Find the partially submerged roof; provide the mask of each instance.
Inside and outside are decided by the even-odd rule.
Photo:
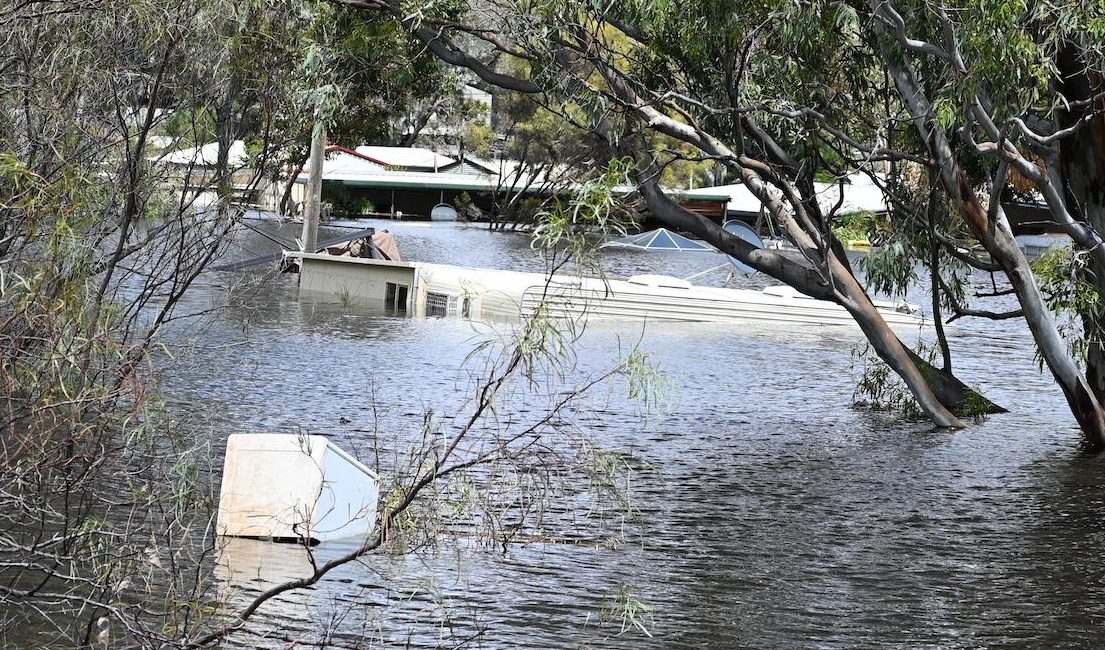
[[[714,248],[702,242],[693,240],[663,228],[621,238],[604,243],[602,247],[623,248],[654,251],[684,251],[705,252],[714,251]]]

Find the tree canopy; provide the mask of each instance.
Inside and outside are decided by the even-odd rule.
[[[560,0],[537,3],[501,0],[467,3],[400,3],[389,0],[348,0],[343,4],[393,15],[443,61],[466,68],[487,83],[525,95],[568,120],[585,114],[585,127],[635,163],[640,191],[653,213],[671,225],[691,231],[760,270],[811,295],[839,303],[852,313],[877,352],[904,380],[925,413],[941,426],[963,426],[955,413],[965,393],[946,389],[951,356],[945,343],[945,368],[940,373],[919,363],[884,324],[832,231],[841,214],[817,206],[813,178],[864,172],[886,188],[893,203],[889,236],[911,245],[894,247],[903,256],[881,267],[890,272],[917,261],[928,266],[937,304],[961,317],[1024,318],[1037,343],[1041,357],[1063,391],[1091,449],[1105,447],[1100,324],[1100,310],[1082,310],[1079,338],[1086,357],[1078,358],[1061,332],[1028,259],[1016,244],[1001,201],[1013,185],[1045,202],[1056,222],[1073,238],[1076,256],[1089,256],[1075,280],[1101,288],[1105,249],[1101,245],[1101,147],[1087,145],[1105,132],[1101,95],[1103,10],[1093,2],[1054,6],[1006,0],[943,2],[924,0],[825,2],[643,2],[597,3]],[[664,146],[655,133],[693,148],[698,159],[719,162],[763,202],[801,253],[800,260],[752,248],[678,206],[657,182],[665,168],[687,157]],[[967,307],[955,272],[965,266],[1000,274],[1021,305],[1014,313]],[[987,260],[962,253],[957,242],[965,233],[984,246]],[[877,262],[870,267],[868,285],[891,289],[900,283],[879,275]]]

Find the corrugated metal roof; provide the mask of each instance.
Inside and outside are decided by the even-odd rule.
[[[361,146],[357,146],[356,152],[386,166],[407,168],[438,169],[457,163],[454,159],[437,153],[428,149],[415,147]]]
[[[346,177],[380,173],[385,171],[385,166],[337,148],[332,148],[327,150],[327,155],[323,165],[323,180],[336,180]],[[304,165],[304,173],[309,173],[309,166]]]
[[[454,168],[453,173],[433,172],[421,167],[402,165],[381,164],[372,153],[377,150],[404,150],[396,147],[357,147],[355,152],[331,145],[324,166],[323,177],[324,181],[339,182],[351,186],[384,189],[419,189],[473,191],[508,191],[539,194],[551,191],[546,185],[549,179],[542,174],[530,179],[518,161],[486,161],[475,159],[480,166],[496,171],[483,174],[459,173]],[[684,200],[725,202],[729,195],[718,188],[700,188],[691,190],[671,190],[672,196]],[[636,193],[636,186],[625,185],[613,188],[616,194],[623,195]],[[420,161],[418,153],[402,156],[394,156],[392,160]],[[417,152],[421,151],[448,161],[456,162],[426,149],[408,149]],[[305,183],[309,172],[306,166],[295,182]],[[388,167],[408,166],[408,170],[395,170]]]
[[[171,164],[206,166],[213,166],[217,164],[219,149],[219,142],[213,142],[201,146],[188,148],[168,153],[160,157],[159,161]],[[231,143],[228,153],[228,166],[233,167],[240,167],[249,162],[244,142],[240,140],[236,140]]]

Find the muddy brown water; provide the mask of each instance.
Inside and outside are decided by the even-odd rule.
[[[1080,455],[1075,425],[1056,387],[1036,369],[1030,337],[1020,323],[961,323],[950,333],[960,376],[1012,411],[953,433],[848,406],[858,374],[851,356],[859,331],[671,325],[590,327],[575,349],[579,376],[605,366],[636,341],[668,375],[672,400],[666,412],[641,418],[613,387],[579,419],[591,439],[626,458],[636,519],[593,521],[573,507],[552,505],[549,524],[566,538],[525,538],[506,549],[453,537],[431,552],[374,556],[343,568],[313,590],[288,595],[263,609],[253,633],[236,638],[238,644],[283,647],[293,642],[317,643],[327,627],[336,646],[532,648],[856,648],[1097,647],[1105,620],[1105,569],[1097,556],[1105,541],[1102,461]],[[410,318],[326,301],[299,301],[293,277],[255,273],[209,275],[189,300],[189,309],[227,304],[201,328],[176,333],[196,345],[165,371],[164,388],[177,417],[201,421],[216,447],[226,433],[307,431],[329,436],[365,457],[381,436],[416,431],[426,408],[445,415],[460,407],[470,380],[464,357],[487,332],[456,318]],[[369,222],[395,231],[406,259],[541,271],[543,266],[524,238],[457,224]],[[243,598],[275,580],[297,577],[307,565],[303,549],[238,539],[226,551],[237,567],[219,574]],[[683,277],[721,262],[715,255],[609,253],[610,273],[662,272]],[[637,599],[647,637],[625,615],[619,593]],[[246,233],[235,256],[266,252],[271,244]],[[341,541],[316,548],[322,558],[338,554],[350,547]],[[929,299],[920,290],[911,299],[924,305]],[[516,409],[541,408],[523,400]]]

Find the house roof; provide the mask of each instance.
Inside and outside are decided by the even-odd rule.
[[[350,186],[383,189],[425,189],[471,191],[499,191],[510,188],[512,179],[504,177],[500,183],[499,175],[477,174],[439,173],[415,171],[389,171],[385,169],[375,170],[350,165],[332,168],[333,160],[327,159],[322,177],[326,181],[337,181]],[[674,190],[673,195],[685,200],[724,201],[725,195],[714,192],[712,187],[696,190]],[[513,189],[524,192],[539,193],[547,190],[542,185],[535,184]],[[614,193],[622,195],[635,192],[636,188],[632,186],[619,186],[614,188]],[[305,169],[295,181],[305,183],[308,176]]]
[[[456,164],[456,160],[425,148],[413,147],[362,146],[358,146],[355,151],[362,156],[383,166],[413,169],[441,169]]]
[[[874,212],[886,212],[888,208],[886,200],[880,188],[865,174],[858,173],[847,176],[843,187],[843,201],[838,211],[841,214],[863,211]],[[760,200],[743,184],[736,184],[701,189],[702,191],[711,190],[729,195],[728,210],[733,212],[758,213],[762,207]],[[841,195],[841,187],[839,183],[829,183],[815,182],[814,186],[818,204],[823,211],[828,212],[834,208]],[[778,196],[782,196],[776,188],[770,187],[769,191]]]
[[[466,155],[464,160],[487,173],[438,173],[424,167],[396,164],[401,161],[424,163],[431,159],[424,155],[438,156],[439,161],[449,161],[452,167],[459,162],[426,149],[410,148],[360,146],[355,150],[332,144],[327,147],[322,180],[337,182],[352,186],[382,189],[423,189],[491,192],[505,190],[538,193],[547,192],[544,173],[532,179],[522,172],[521,164],[515,160],[487,161]],[[672,191],[680,199],[721,202],[727,200],[727,195],[716,188]],[[627,185],[613,188],[616,194],[622,195],[634,193],[637,187]],[[305,166],[295,182],[305,183],[310,170]],[[395,154],[395,150],[416,152],[412,153]],[[392,163],[384,163],[381,158],[390,159]],[[372,155],[381,151],[388,155]],[[442,164],[438,169],[442,170],[447,166]]]
[[[477,156],[465,154],[461,160],[466,163],[490,174],[497,174],[500,170],[497,162],[485,160]]]
[[[366,174],[373,174],[385,171],[385,166],[343,147],[331,145],[326,148],[323,170],[323,180],[341,180],[348,177],[354,178]],[[309,164],[304,166],[304,174],[309,173]]]
[[[158,159],[169,164],[206,166],[213,166],[217,164],[219,152],[219,142],[212,142],[201,146],[183,149],[165,154]],[[228,166],[233,167],[242,167],[249,161],[244,142],[240,140],[236,140],[231,143],[228,152]]]

